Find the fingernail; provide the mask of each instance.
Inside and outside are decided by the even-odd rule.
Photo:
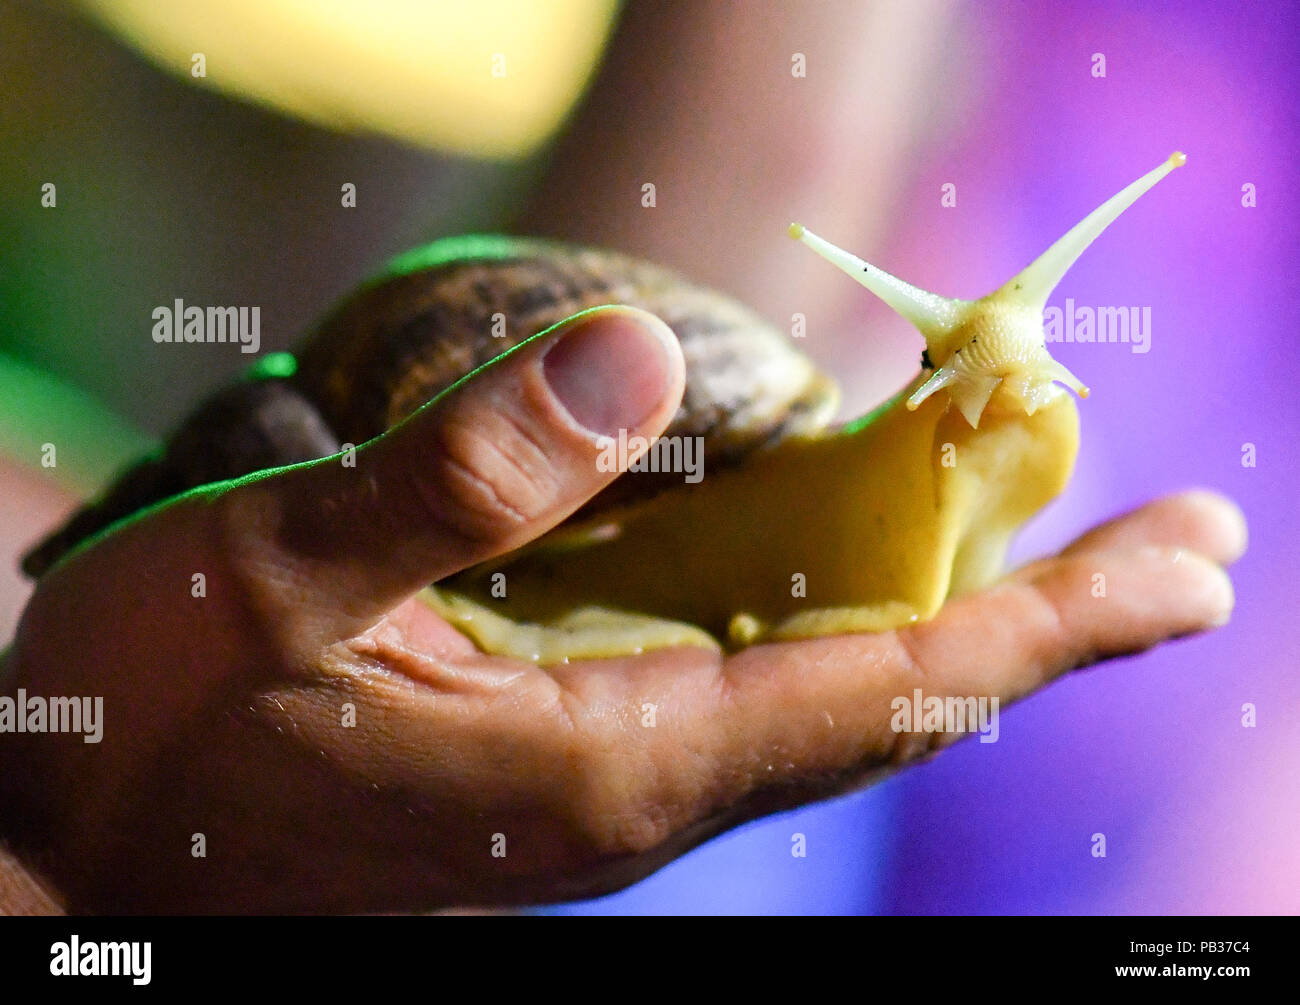
[[[1221,553],[1214,556],[1221,562],[1230,563],[1241,557],[1246,551],[1248,543],[1248,527],[1244,513],[1238,504],[1219,493],[1204,489],[1195,489],[1182,493],[1185,499],[1214,512],[1217,518],[1220,541],[1218,547]]]
[[[650,315],[626,308],[598,312],[573,323],[572,329],[547,351],[543,361],[544,376],[554,396],[578,425],[597,435],[616,436],[620,430],[637,428],[661,406],[672,369],[666,340],[673,337],[669,329]]]
[[[1225,625],[1230,621],[1235,603],[1235,593],[1232,582],[1226,570],[1213,560],[1199,554],[1188,552],[1180,552],[1181,559],[1193,568],[1200,567],[1203,574],[1201,600],[1203,612],[1203,623],[1206,628],[1216,628]]]
[[[1235,592],[1230,578],[1225,570],[1218,568],[1219,576],[1216,590],[1212,591],[1212,607],[1214,611],[1209,620],[1210,627],[1221,627],[1227,624],[1231,619],[1235,603]]]

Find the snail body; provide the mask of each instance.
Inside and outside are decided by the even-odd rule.
[[[678,644],[745,645],[760,641],[888,629],[933,615],[948,594],[984,585],[999,573],[1007,544],[1017,528],[1065,487],[1078,447],[1078,416],[1071,400],[1063,396],[1031,417],[1006,413],[986,416],[978,431],[936,396],[911,413],[900,395],[873,421],[847,433],[787,438],[736,469],[707,475],[701,482],[562,529],[520,554],[468,571],[434,588],[426,599],[485,649],[551,662],[623,651]],[[628,624],[621,612],[637,612],[637,621]],[[493,596],[493,582],[503,585],[505,596]]]
[[[616,254],[521,238],[472,237],[441,241],[397,259],[385,273],[345,300],[298,348],[205,404],[174,434],[160,454],[141,463],[26,557],[23,568],[34,576],[93,534],[149,504],[197,485],[323,456],[378,436],[480,365],[582,309],[611,302],[643,307],[664,319],[680,339],[687,367],[685,399],[664,436],[700,438],[706,477],[692,485],[673,472],[624,474],[562,526],[522,549],[428,587],[420,596],[485,650],[547,663],[679,645],[742,646],[769,640],[888,629],[932,615],[949,595],[985,585],[998,575],[1014,531],[1066,487],[1078,449],[1078,413],[1062,382],[1085,396],[1088,390],[1047,353],[1041,320],[1046,297],[1083,249],[1131,203],[1183,160],[1178,153],[1102,205],[1012,280],[980,301],[953,300],[920,291],[794,225],[790,233],[853,276],[915,324],[927,340],[922,370],[899,394],[869,415],[836,429],[828,425],[838,399],[835,385],[750,310],[654,265]]]

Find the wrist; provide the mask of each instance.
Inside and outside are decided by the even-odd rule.
[[[58,894],[49,882],[9,844],[10,835],[15,831],[21,818],[13,790],[13,783],[22,776],[21,767],[16,761],[13,739],[9,734],[0,733],[0,915],[55,915],[63,913]],[[10,695],[13,690],[15,672],[9,648],[0,652],[0,696]]]
[[[64,913],[57,893],[49,883],[37,874],[35,870],[0,841],[0,915],[60,915]]]

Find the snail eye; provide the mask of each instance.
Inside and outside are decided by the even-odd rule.
[[[922,350],[921,359],[921,364],[922,368],[930,370],[936,369],[935,368],[929,356],[928,348]]]

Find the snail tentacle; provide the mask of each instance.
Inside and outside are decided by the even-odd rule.
[[[1087,248],[1103,231],[1141,196],[1172,171],[1186,163],[1186,154],[1176,150],[1161,164],[1118,192],[1068,231],[1032,263],[1001,287],[994,295],[1042,311],[1048,298],[1064,276]]]

